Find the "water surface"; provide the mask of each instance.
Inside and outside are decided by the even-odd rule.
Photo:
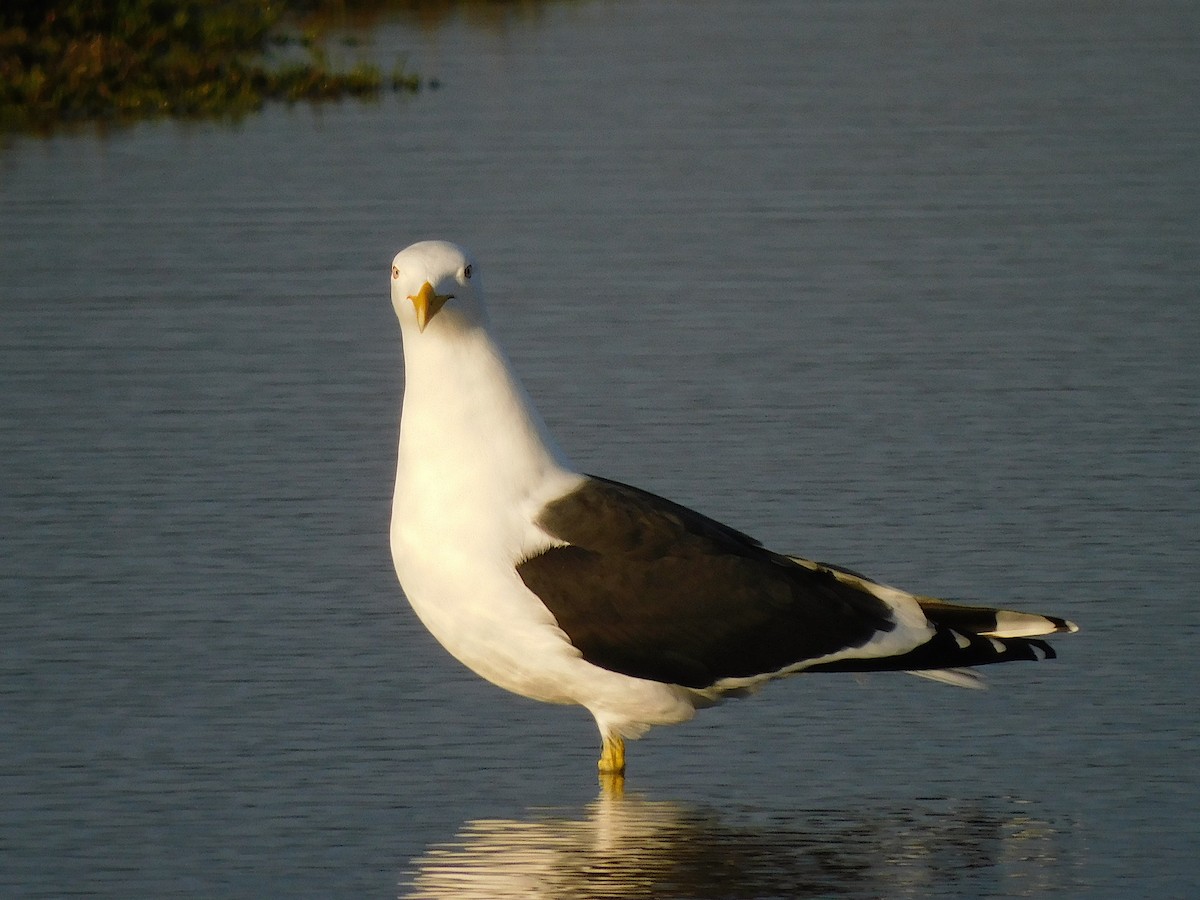
[[[1200,126],[1197,11],[1183,2],[1106,8],[1073,4],[556,3],[488,25],[458,17],[423,32],[402,19],[372,33],[381,58],[403,54],[442,88],[378,103],[271,109],[238,125],[154,123],[115,133],[12,140],[0,152],[0,458],[4,459],[0,585],[0,887],[13,896],[562,896],[566,897],[1189,896],[1197,890],[1196,559]],[[400,246],[431,235],[462,241],[481,259],[500,333],[559,440],[583,469],[636,483],[702,509],[783,549],[831,560],[920,591],[1069,615],[1085,630],[1059,642],[1060,661],[993,671],[988,693],[959,691],[901,676],[799,678],[632,744],[627,797],[597,796],[594,727],[585,713],[509,697],[461,669],[421,630],[395,584],[385,543],[402,370],[385,273]]]

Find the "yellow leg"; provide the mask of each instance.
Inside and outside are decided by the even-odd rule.
[[[625,763],[624,740],[619,736],[610,737],[606,735],[603,739],[602,753],[598,765],[600,785],[603,793],[610,797],[623,797]]]
[[[602,796],[606,798],[618,798],[623,797],[625,779],[623,774],[600,771],[598,777]]]
[[[625,771],[625,747],[623,739],[619,736],[612,736],[604,735],[602,753],[598,763],[598,768],[601,773],[616,775],[623,775]]]

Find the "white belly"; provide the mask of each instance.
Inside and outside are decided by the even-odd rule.
[[[420,559],[393,532],[393,554],[398,576],[410,603],[424,625],[450,654],[483,678],[511,692],[543,702],[583,705],[614,730],[634,738],[650,725],[678,723],[693,717],[696,699],[687,689],[623,675],[586,663],[542,603],[525,586],[511,566],[506,576],[481,574],[479,560],[442,553]]]

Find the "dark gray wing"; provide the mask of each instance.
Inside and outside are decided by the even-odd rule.
[[[538,525],[570,546],[551,548],[519,563],[517,569],[524,582],[544,603],[588,662],[627,675],[696,688],[706,688],[722,678],[755,676],[779,671],[799,662],[868,643],[875,635],[895,628],[889,607],[875,596],[820,569],[812,570],[765,549],[753,538],[669,500],[617,482],[592,477],[573,492],[545,506]]]

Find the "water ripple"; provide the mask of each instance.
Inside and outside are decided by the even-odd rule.
[[[1034,817],[1013,801],[924,801],[910,807],[888,806],[856,812],[827,809],[804,810],[786,818],[752,821],[741,811],[720,812],[673,801],[603,794],[579,811],[530,810],[520,819],[483,818],[467,821],[452,841],[430,847],[414,861],[413,875],[400,896],[419,898],[665,898],[752,898],[812,896],[966,896],[986,885],[1009,896],[1043,892],[1061,883],[1069,867],[1063,861],[1059,826]]]

